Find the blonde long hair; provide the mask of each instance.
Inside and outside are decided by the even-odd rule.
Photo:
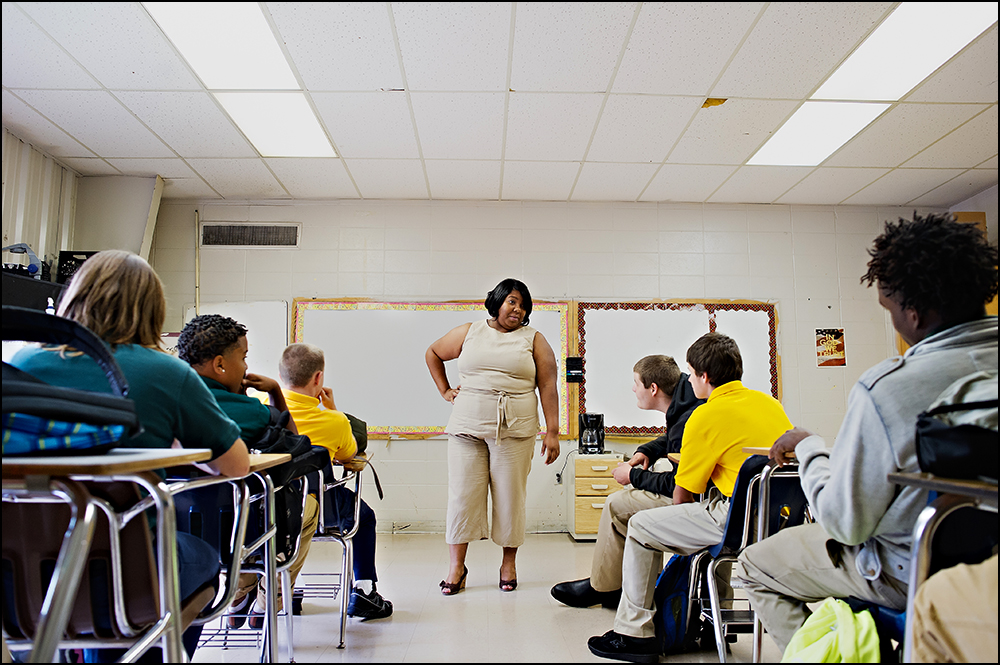
[[[162,283],[150,265],[138,255],[127,251],[108,250],[99,252],[87,259],[75,274],[60,299],[57,314],[86,326],[110,345],[135,344],[164,352],[161,334],[165,318],[166,306]]]

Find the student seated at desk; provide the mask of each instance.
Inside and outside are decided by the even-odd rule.
[[[744,550],[740,557],[744,587],[763,624],[782,651],[810,614],[807,603],[852,596],[893,609],[906,607],[912,529],[928,498],[927,491],[914,487],[898,487],[886,480],[890,472],[919,472],[915,440],[916,419],[950,384],[973,372],[997,368],[997,317],[985,315],[985,304],[997,294],[997,252],[975,227],[939,215],[915,216],[913,221],[887,222],[883,233],[876,238],[863,282],[877,283],[879,303],[890,313],[893,326],[910,348],[902,355],[884,361],[864,372],[851,390],[843,423],[831,449],[821,437],[797,427],[776,440],[769,456],[780,463],[791,450],[796,454],[803,489],[816,523],[786,529]]]
[[[288,409],[296,422],[300,433],[308,436],[314,445],[321,445],[329,449],[332,459],[343,462],[351,459],[357,454],[357,443],[352,433],[350,423],[346,415],[336,410],[332,390],[324,385],[325,358],[322,349],[308,344],[299,343],[289,345],[282,354],[279,372]],[[386,618],[392,614],[393,604],[381,596],[376,589],[377,576],[375,564],[376,520],[373,510],[358,496],[361,506],[358,529],[353,539],[354,554],[353,559],[354,585],[348,605],[348,615],[368,619]],[[342,485],[325,492],[324,515],[335,515],[341,530],[348,531],[354,523],[354,493]]]
[[[140,256],[124,251],[102,251],[89,258],[75,274],[60,300],[57,315],[84,325],[108,343],[129,384],[129,394],[144,431],[126,443],[133,448],[169,448],[177,446],[212,449],[213,460],[197,466],[214,475],[241,477],[249,471],[249,456],[238,427],[220,408],[202,381],[187,364],[163,351],[161,334],[166,308],[161,281],[151,267]],[[110,392],[105,374],[92,358],[66,347],[28,347],[16,353],[11,364],[50,384],[99,392]],[[177,533],[177,551],[181,602],[209,584],[218,589],[220,566],[217,552],[207,543],[189,534]],[[184,632],[183,643],[189,655],[193,654],[202,628],[193,625]],[[112,652],[95,654],[88,650],[88,657],[105,659]]]
[[[230,318],[212,314],[196,316],[181,331],[177,345],[179,357],[191,365],[202,379],[223,411],[239,425],[242,439],[251,447],[261,439],[276,416],[287,409],[281,388],[273,378],[247,372],[246,356],[248,351],[247,328]],[[252,573],[241,573],[237,594],[232,604],[228,624],[230,628],[240,628],[249,614],[250,627],[257,629],[262,627],[266,604],[266,591],[263,579]],[[301,521],[301,536],[298,555],[289,570],[292,588],[305,562],[318,522],[318,503],[311,495],[307,497]],[[248,387],[269,394],[273,409],[256,399],[245,394]],[[283,605],[280,589],[275,589],[276,611],[280,611]],[[258,588],[253,607],[248,609],[251,591]],[[297,433],[293,418],[286,427]]]
[[[672,504],[676,467],[668,471],[654,471],[651,466],[669,453],[679,453],[685,425],[695,408],[706,401],[695,396],[687,374],[681,372],[672,356],[650,355],[639,360],[633,367],[634,382],[633,389],[639,409],[660,411],[665,414],[667,432],[656,439],[639,447],[628,462],[620,464],[614,471],[615,480],[622,485],[633,485],[608,496],[601,514],[590,578],[556,585],[551,589],[551,595],[562,603],[574,607],[588,607],[599,604],[609,607],[617,607],[621,596],[623,555],[628,522],[632,516],[640,511]]]
[[[629,519],[622,569],[622,594],[612,631],[590,638],[588,645],[592,653],[600,657],[637,662],[658,663],[661,642],[655,638],[653,593],[657,576],[662,566],[662,551],[686,556],[722,541],[729,508],[729,500],[741,467],[748,456],[742,449],[746,446],[759,446],[788,429],[790,423],[780,403],[769,395],[743,386],[741,382],[743,371],[741,354],[735,341],[722,333],[712,332],[702,336],[686,351],[690,382],[696,398],[708,400],[690,415],[683,434],[681,454],[683,461],[676,474],[673,505],[643,510]],[[705,492],[710,479],[721,494],[700,502],[694,502],[694,495]]]

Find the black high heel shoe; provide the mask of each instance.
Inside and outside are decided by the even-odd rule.
[[[449,583],[443,580],[440,583],[441,593],[446,596],[455,595],[464,589],[466,585],[466,581],[468,573],[468,568],[464,566],[463,574],[457,583]]]

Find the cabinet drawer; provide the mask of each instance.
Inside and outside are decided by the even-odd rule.
[[[600,518],[604,504],[604,497],[577,497],[575,500],[575,529],[576,533],[597,534]]]
[[[620,462],[622,458],[610,459],[588,459],[584,457],[578,457],[575,461],[575,477],[590,477],[611,478],[614,469]]]
[[[613,478],[593,477],[577,477],[575,480],[575,496],[579,497],[588,496],[607,496],[623,488]]]

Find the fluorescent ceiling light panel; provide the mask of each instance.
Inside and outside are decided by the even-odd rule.
[[[821,163],[842,145],[852,138],[888,108],[890,104],[806,101],[746,164],[751,165],[814,166]]]
[[[214,94],[230,116],[263,157],[333,157],[337,156],[303,92],[226,92]]]
[[[258,4],[247,2],[150,2],[143,3],[148,12],[186,60],[208,89],[249,90],[296,90],[300,88],[277,41]]]
[[[830,99],[896,101],[905,95],[998,20],[998,2],[904,2],[892,13],[813,95],[811,99]]]

